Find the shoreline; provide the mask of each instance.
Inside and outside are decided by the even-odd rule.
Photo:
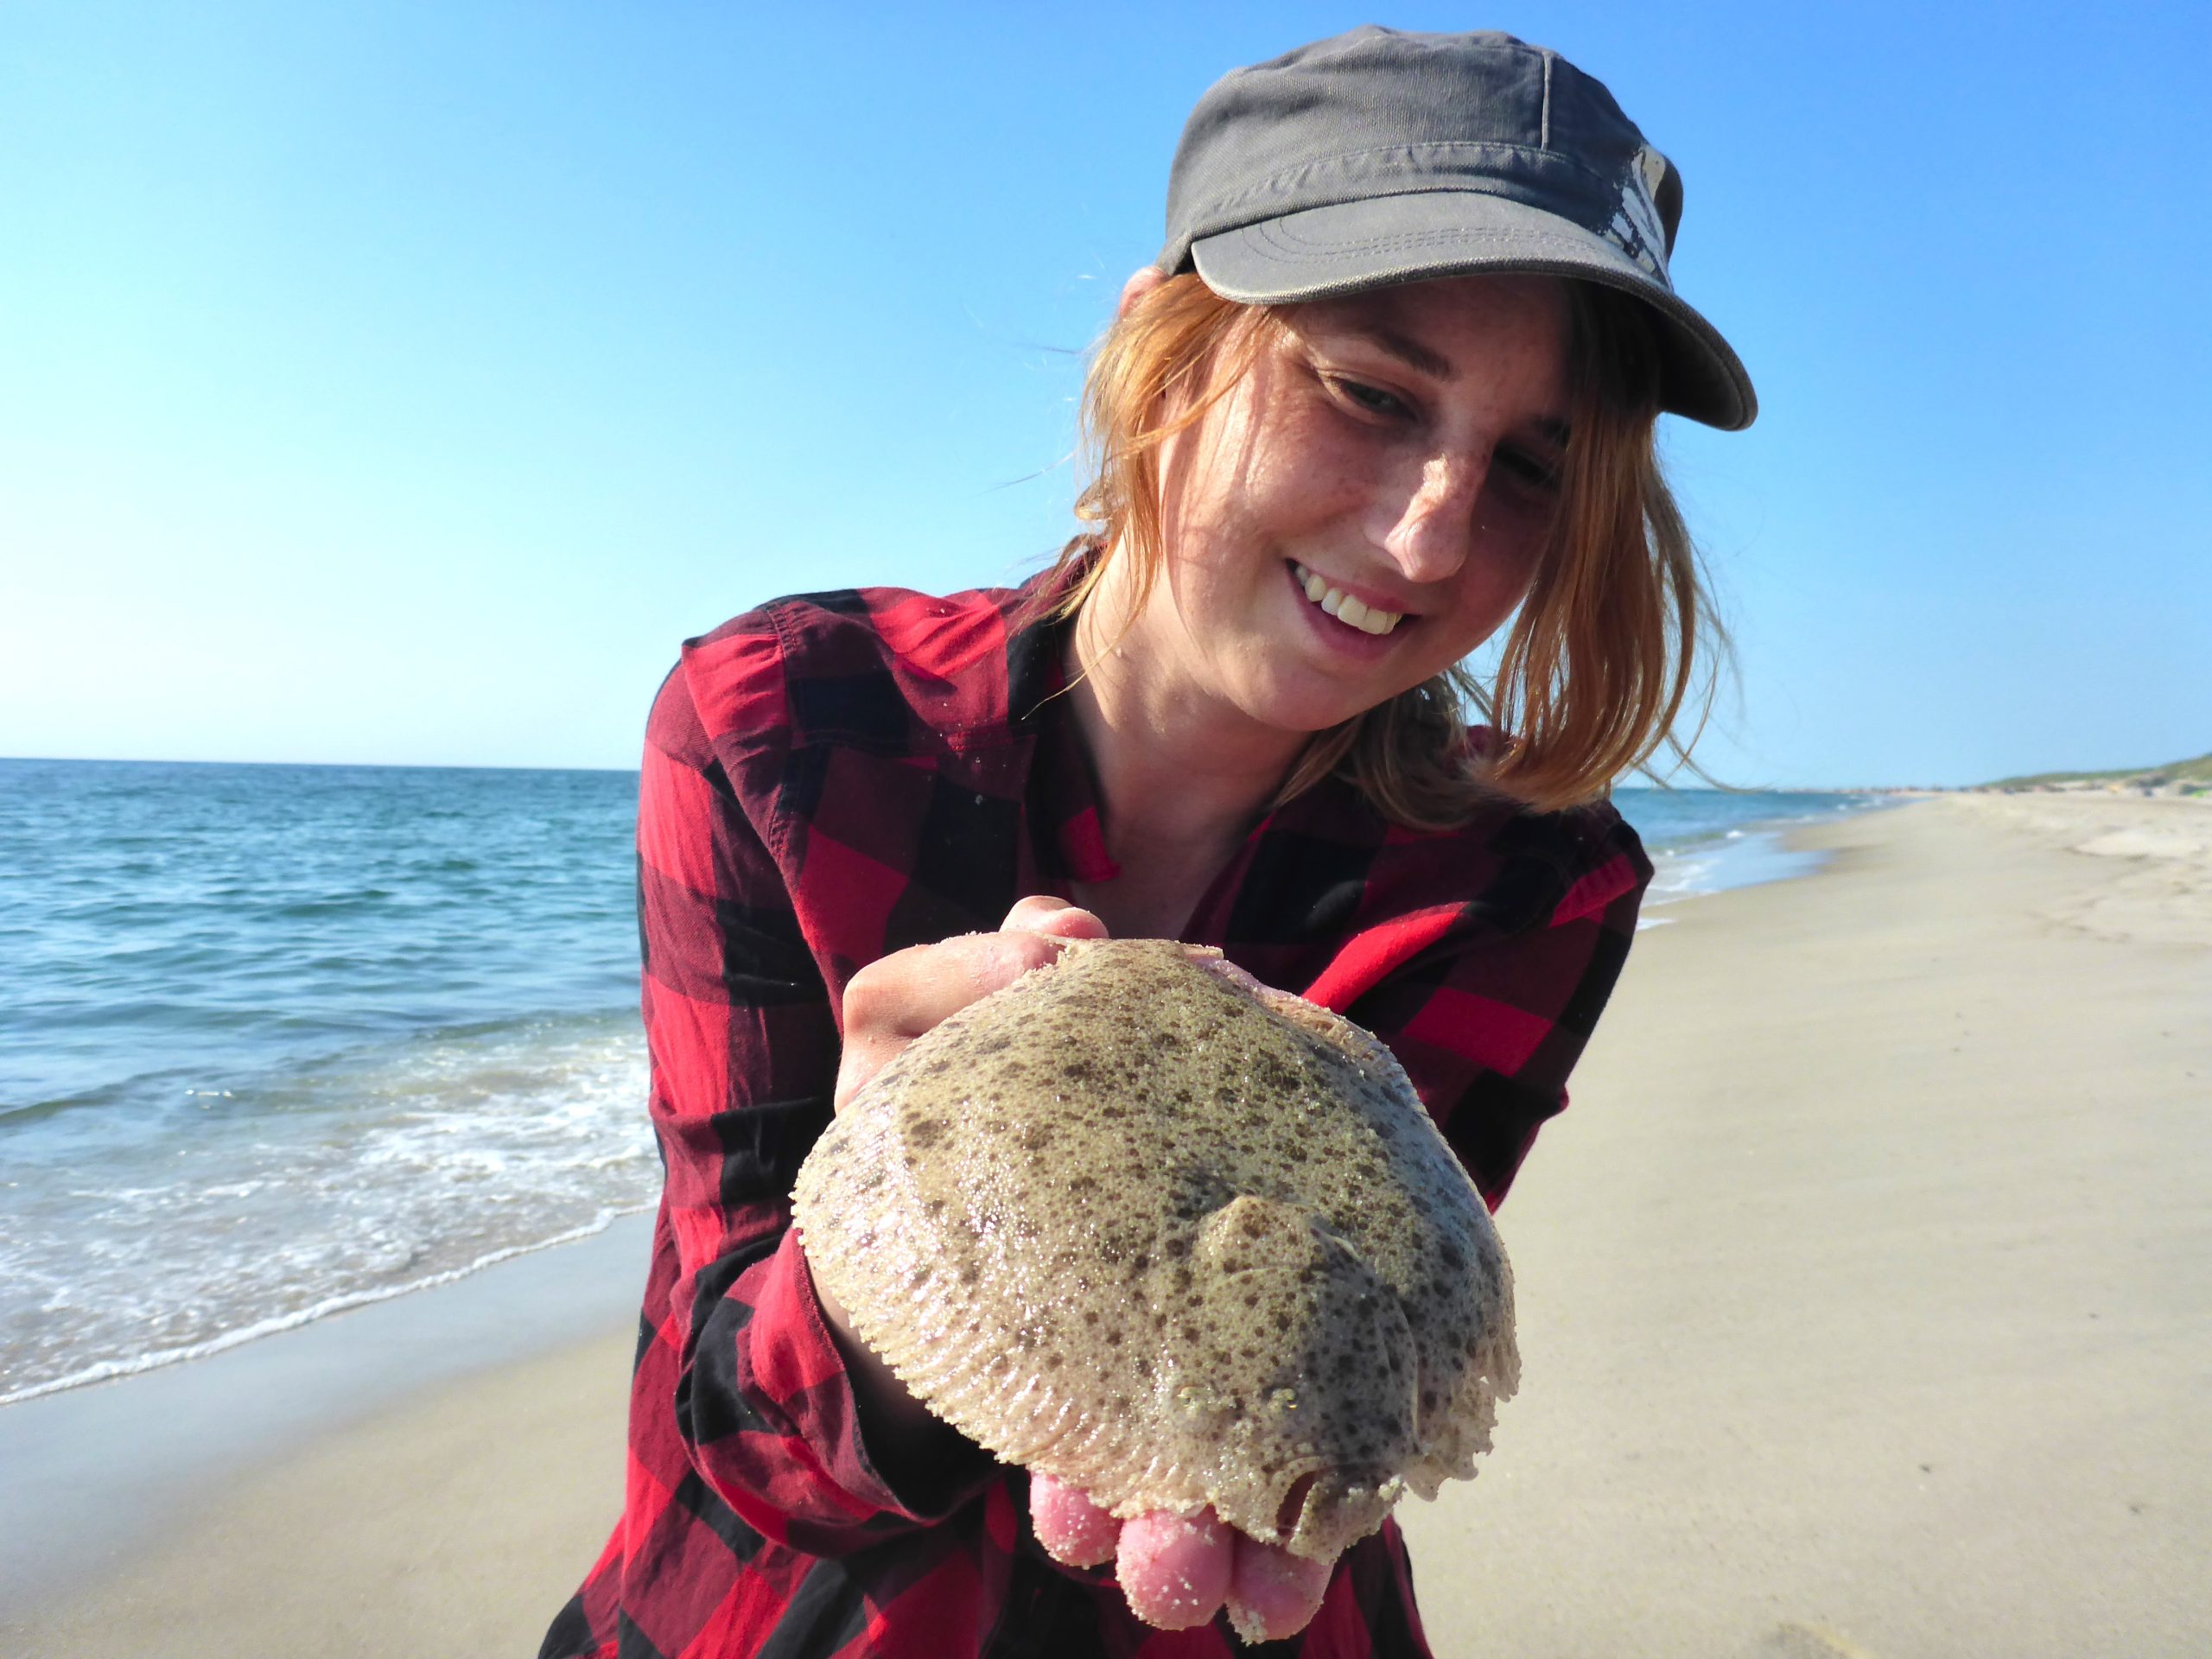
[[[594,1224],[539,1241],[499,1247],[474,1262],[420,1279],[387,1287],[342,1293],[302,1309],[268,1317],[177,1349],[159,1350],[123,1360],[98,1361],[79,1370],[0,1395],[0,1409],[141,1376],[208,1359],[245,1345],[292,1332],[346,1313],[453,1286],[522,1257],[588,1242],[639,1216],[651,1217],[650,1206],[616,1211]]]
[[[567,1234],[492,1247],[480,1260],[442,1269],[422,1280],[342,1290],[306,1306],[280,1312],[165,1350],[124,1357],[106,1356],[86,1361],[66,1372],[0,1390],[0,1414],[19,1405],[191,1364],[377,1304],[440,1290],[524,1255],[584,1242],[628,1217],[652,1213],[651,1198]],[[1674,842],[1652,853],[1657,872],[1638,928],[1645,930],[1669,925],[1675,906],[1713,893],[1808,875],[1821,868],[1825,855],[1796,848],[1789,841],[1798,830],[1879,808],[1885,804],[1871,798],[1868,804],[1808,815],[1748,819],[1736,825],[1697,830],[1681,841],[1676,830],[1654,833]],[[3,1605],[7,1582],[4,1552],[0,1552],[0,1605]],[[1851,791],[1806,791],[1830,798],[1847,797]],[[1633,825],[1637,802],[1622,804]]]
[[[69,1599],[132,1562],[224,1490],[432,1394],[619,1335],[627,1345],[645,1275],[652,1217],[622,1216],[599,1233],[518,1255],[450,1282],[357,1306],[205,1356],[22,1400],[0,1408],[0,1465],[10,1470],[10,1508],[41,1517],[39,1528],[11,1527],[0,1535],[0,1621],[42,1602]]]
[[[1656,870],[1638,923],[1639,931],[1669,925],[1674,918],[1666,912],[1688,900],[1817,874],[1827,863],[1827,855],[1816,847],[1799,843],[1801,835],[1867,814],[1894,809],[1920,797],[1867,791],[1781,791],[1799,799],[1818,798],[1831,804],[1817,812],[1799,811],[1695,830],[1688,834],[1647,817],[1639,822],[1643,797],[1666,791],[1642,790],[1615,792],[1612,803],[1643,841]],[[1745,800],[1772,791],[1745,791]]]
[[[1478,1480],[1401,1510],[1438,1659],[1603,1651],[1659,1656],[2185,1653],[2212,1617],[2193,1565],[2212,1549],[2211,1409],[2197,1388],[2211,1353],[2203,1101],[2212,1093],[2212,817],[2201,804],[1942,797],[1790,828],[1787,847],[1827,860],[1811,876],[1699,896],[1642,938],[1560,1121],[1547,1128],[1500,1218],[1520,1282],[1526,1380]],[[0,1559],[0,1644],[45,1655],[529,1649],[588,1567],[619,1511],[624,1402],[646,1217],[600,1235],[196,1362],[0,1408],[0,1460],[32,1474],[16,1504],[78,1543]]]

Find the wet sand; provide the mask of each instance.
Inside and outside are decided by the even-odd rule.
[[[622,1416],[651,1219],[637,1216],[587,1240],[526,1255],[448,1286],[372,1305],[202,1359],[0,1408],[0,1656],[300,1656],[529,1652],[610,1529],[623,1469]]]
[[[1547,1130],[1499,1219],[1519,1277],[1525,1377],[1481,1478],[1402,1510],[1432,1641],[1440,1656],[2198,1654],[2212,1619],[2201,1567],[2212,1551],[2212,806],[2128,798],[1949,797],[1825,825],[1810,837],[1834,856],[1817,876],[1684,902],[1643,937],[1561,1119]],[[534,1298],[552,1335],[507,1340],[420,1387],[346,1397],[263,1433],[258,1419],[422,1344],[442,1351],[473,1320],[462,1284],[177,1369],[218,1376],[228,1439],[195,1461],[174,1442],[200,1433],[160,1374],[0,1411],[0,1445],[45,1446],[44,1491],[80,1490],[67,1552],[10,1550],[0,1651],[44,1656],[530,1653],[615,1518],[632,1320],[607,1290],[629,1272],[593,1242],[492,1287],[525,1324]],[[11,1496],[10,1529],[40,1521]]]

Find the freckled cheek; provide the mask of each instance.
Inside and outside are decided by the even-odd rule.
[[[1548,516],[1519,502],[1484,502],[1478,521],[1484,528],[1478,531],[1475,550],[1477,560],[1490,572],[1489,579],[1498,586],[1517,591],[1524,589],[1534,581],[1548,535]]]
[[[1321,457],[1292,457],[1273,464],[1263,486],[1254,493],[1251,505],[1277,533],[1288,537],[1323,537],[1340,524],[1361,525],[1368,517],[1376,491],[1366,475]]]
[[[1463,583],[1453,608],[1460,655],[1473,650],[1502,626],[1527,594],[1534,580],[1537,557],[1520,549],[1491,549],[1492,556],[1476,558],[1462,574]]]
[[[1533,585],[1542,560],[1542,548],[1534,544],[1514,550],[1514,556],[1506,561],[1500,572],[1501,588],[1510,595],[1510,603],[1517,603]]]

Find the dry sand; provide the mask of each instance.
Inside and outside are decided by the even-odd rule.
[[[1834,862],[1816,877],[1686,902],[1643,937],[1562,1120],[1547,1131],[1501,1219],[1519,1278],[1526,1379],[1480,1480],[1403,1510],[1432,1639],[1440,1656],[2201,1655],[2212,1641],[2212,808],[2186,801],[1942,798],[1821,829]],[[10,1607],[0,1651],[35,1656],[527,1654],[614,1518],[629,1333],[611,1325],[604,1338],[437,1387],[192,1498],[137,1564]]]
[[[1429,1631],[1440,1656],[2181,1656],[2212,1644],[2212,809],[2186,802],[1953,796],[1821,830],[1836,861],[1815,878],[1696,899],[1643,939],[1575,1084],[1575,1107],[1547,1132],[1499,1219],[1518,1277],[1525,1384],[1502,1419],[1497,1452],[1477,1482],[1403,1511]]]

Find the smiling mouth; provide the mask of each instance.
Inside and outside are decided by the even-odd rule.
[[[1291,568],[1308,601],[1339,621],[1370,635],[1380,636],[1391,632],[1404,618],[1405,613],[1370,607],[1360,600],[1334,587],[1300,563],[1294,561]]]

